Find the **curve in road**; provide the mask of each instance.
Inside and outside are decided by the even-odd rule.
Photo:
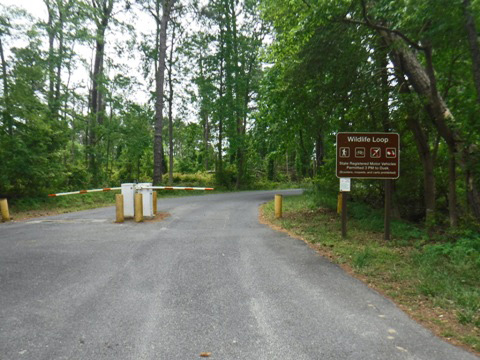
[[[392,303],[316,253],[302,242],[272,230],[258,222],[258,205],[273,198],[274,192],[244,192],[160,200],[158,209],[172,215],[162,222],[138,224],[132,222],[113,224],[114,208],[92,210],[10,224],[0,225],[0,359],[198,359],[201,353],[211,353],[210,359],[296,359],[433,359],[478,359],[474,355],[444,342],[410,319]],[[296,194],[300,191],[282,191],[283,195]]]

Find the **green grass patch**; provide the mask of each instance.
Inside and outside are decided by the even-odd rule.
[[[475,232],[458,233],[454,239],[450,236],[448,241],[440,239],[435,242],[426,240],[424,231],[409,223],[394,221],[392,228],[392,241],[383,241],[383,214],[362,204],[349,203],[348,236],[346,240],[341,237],[341,228],[340,217],[336,212],[336,197],[314,196],[310,192],[300,196],[285,197],[283,201],[283,219],[274,219],[273,202],[265,204],[263,210],[267,220],[286,229],[312,243],[318,245],[320,250],[329,254],[337,263],[344,264],[397,302],[412,310],[412,315],[432,326],[439,335],[449,333],[447,337],[462,342],[476,351],[480,351],[480,234]],[[424,314],[435,314],[439,311],[446,315],[439,320],[435,315],[428,316]]]
[[[43,197],[34,197],[17,199],[10,204],[11,211],[13,216],[20,213],[39,212],[64,212],[82,210],[105,206],[109,206],[115,203],[115,194],[120,192],[118,191],[110,191],[112,192],[98,193],[92,193],[55,197],[48,197],[47,195]]]

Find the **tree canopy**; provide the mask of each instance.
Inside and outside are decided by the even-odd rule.
[[[396,216],[426,224],[431,230],[436,224],[453,227],[480,220],[480,51],[479,40],[480,2],[476,0],[340,0],[176,0],[42,0],[48,16],[40,19],[18,7],[0,7],[0,194],[9,197],[42,196],[50,192],[96,186],[111,186],[133,181],[173,182],[173,173],[214,172],[217,185],[240,189],[262,181],[310,180],[321,191],[338,191],[338,180],[335,176],[335,135],[339,132],[398,132],[401,136],[401,175],[394,185],[394,208]],[[385,189],[380,180],[362,180],[354,183],[354,198],[380,207]],[[132,19],[150,19],[151,27],[136,26]]]

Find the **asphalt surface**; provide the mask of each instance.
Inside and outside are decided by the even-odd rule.
[[[131,222],[114,224],[114,207],[0,225],[0,359],[134,359],[199,359],[202,352],[211,353],[210,359],[296,359],[441,359],[454,360],[479,358],[439,339],[410,319],[392,303],[317,254],[302,242],[258,223],[258,205],[273,198],[274,192],[246,192],[178,198],[159,201],[159,210],[172,214],[162,222],[138,224]],[[281,191],[285,194],[295,194],[299,191]]]

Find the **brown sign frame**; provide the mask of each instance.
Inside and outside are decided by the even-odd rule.
[[[398,179],[400,175],[400,136],[398,133],[376,132],[339,132],[336,136],[336,176],[339,178],[382,179]]]

